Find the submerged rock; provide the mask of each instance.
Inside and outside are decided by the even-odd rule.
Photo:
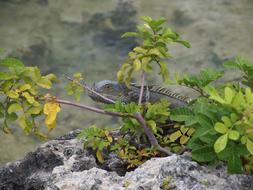
[[[102,165],[97,164],[96,160],[89,150],[83,150],[82,142],[74,138],[81,132],[77,130],[55,140],[50,141],[42,145],[34,152],[30,153],[22,160],[7,164],[0,168],[0,190],[11,190],[15,189],[36,190],[44,189],[49,190],[77,190],[81,189],[86,190],[94,189],[101,190],[124,190],[122,189],[134,190],[138,189],[149,190],[169,189],[186,190],[249,190],[253,189],[253,176],[247,175],[229,175],[223,165],[219,167],[210,169],[206,166],[202,166],[191,160],[187,154],[181,155],[174,155],[162,158],[154,158],[148,161],[133,171],[125,173],[124,163],[114,156],[116,155],[111,155],[108,161]]]

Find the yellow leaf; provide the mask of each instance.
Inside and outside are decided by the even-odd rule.
[[[134,71],[139,71],[141,68],[141,61],[139,59],[135,59],[133,63],[133,67]]]
[[[34,97],[32,96],[27,92],[23,92],[22,95],[23,96],[25,97],[28,103],[33,104],[35,101]]]
[[[54,128],[55,128],[56,124],[56,120],[57,114],[60,110],[60,106],[59,103],[55,102],[49,102],[45,104],[44,107],[43,111],[46,116],[45,119],[45,123],[48,129],[51,130]]]
[[[178,138],[182,136],[182,134],[179,130],[175,132],[170,135],[170,140],[173,142],[175,142]]]
[[[56,127],[56,120],[54,120],[54,122],[47,125],[46,126],[50,132],[52,130]]]
[[[111,143],[112,143],[113,139],[111,136],[107,136],[107,140]]]
[[[20,85],[19,89],[21,92],[25,91],[29,89],[31,89],[31,85],[29,84],[25,84],[21,86]]]
[[[119,82],[123,82],[124,78],[124,75],[122,71],[121,70],[117,72],[117,78]]]
[[[41,77],[41,79],[36,83],[41,87],[46,89],[50,89],[52,85],[51,81],[47,78],[45,77]]]
[[[96,151],[96,156],[99,162],[102,163],[104,162],[104,159],[101,151],[99,150]]]
[[[182,137],[181,135],[180,142],[181,145],[186,144],[190,137],[188,137],[184,135]]]
[[[12,98],[13,99],[18,99],[19,98],[19,94],[16,92],[12,90],[10,91],[9,91],[6,93],[8,97]]]

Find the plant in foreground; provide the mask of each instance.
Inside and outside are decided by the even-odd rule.
[[[134,76],[139,76],[139,82],[141,86],[138,103],[132,102],[128,104],[110,99],[94,91],[88,85],[81,83],[83,79],[81,74],[77,73],[72,78],[66,77],[71,81],[65,88],[69,95],[74,95],[76,100],[80,100],[81,94],[85,91],[95,93],[101,98],[113,104],[107,105],[102,109],[58,98],[45,91],[51,88],[56,76],[52,74],[42,75],[37,67],[26,67],[18,59],[6,58],[0,61],[1,70],[0,75],[0,116],[3,122],[2,128],[5,133],[12,133],[10,123],[16,121],[26,134],[34,134],[43,140],[48,137],[40,129],[38,123],[41,117],[44,117],[45,124],[49,132],[55,128],[57,116],[61,109],[61,105],[69,105],[99,113],[122,118],[122,126],[118,132],[105,128],[90,127],[83,130],[79,137],[84,140],[84,147],[93,149],[100,164],[105,161],[105,153],[114,152],[127,163],[128,168],[134,168],[153,156],[171,155],[171,149],[175,152],[182,152],[185,148],[192,149],[192,158],[199,162],[214,164],[221,160],[228,163],[228,171],[232,173],[252,172],[253,138],[253,95],[252,91],[253,65],[241,57],[225,62],[226,67],[238,69],[244,74],[242,82],[226,83],[215,87],[211,84],[223,76],[224,71],[217,71],[210,69],[202,69],[198,75],[180,77],[176,78],[177,83],[199,92],[199,96],[186,107],[170,109],[169,104],[165,99],[153,104],[144,101],[143,95],[147,76],[154,72],[154,67],[158,66],[164,82],[169,84],[170,78],[165,59],[170,58],[167,45],[175,42],[190,48],[189,43],[181,39],[179,35],[168,28],[163,26],[165,19],[154,20],[149,17],[141,17],[145,24],[137,27],[137,32],[127,32],[122,37],[136,37],[142,40],[142,44],[129,52],[128,58],[117,73],[118,80],[128,86]]]

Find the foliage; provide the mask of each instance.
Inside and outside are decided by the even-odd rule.
[[[44,117],[45,123],[49,132],[55,128],[57,116],[61,109],[60,105],[65,104],[87,109],[98,113],[122,117],[122,126],[118,132],[105,128],[99,128],[94,125],[89,128],[85,128],[79,136],[84,142],[84,147],[92,149],[100,163],[104,162],[108,153],[112,152],[126,162],[128,168],[135,168],[153,156],[163,156],[165,152],[159,146],[169,147],[173,152],[182,153],[186,147],[191,150],[193,159],[200,162],[215,164],[221,161],[227,162],[229,173],[240,173],[244,172],[251,173],[253,168],[253,65],[247,60],[239,56],[233,60],[225,61],[224,67],[236,69],[243,73],[242,81],[222,84],[214,87],[214,83],[223,76],[224,72],[211,69],[204,69],[195,75],[176,78],[177,83],[199,92],[199,96],[187,106],[170,109],[168,100],[161,100],[155,103],[143,102],[138,103],[132,102],[128,104],[118,101],[114,104],[106,105],[104,109],[95,108],[60,99],[46,92],[57,78],[53,74],[43,75],[37,67],[26,67],[19,60],[12,58],[0,59],[0,117],[3,121],[2,128],[5,133],[11,133],[10,123],[16,121],[26,134],[33,133],[39,137],[45,139],[46,135],[42,133],[37,124],[38,117]],[[128,58],[116,75],[119,81],[129,85],[134,72],[142,75],[153,72],[153,66],[157,64],[160,68],[160,74],[166,83],[170,81],[168,69],[164,60],[171,57],[167,45],[174,43],[179,43],[189,48],[191,44],[182,40],[179,35],[163,25],[166,21],[162,18],[157,20],[147,17],[141,17],[145,24],[137,27],[137,32],[127,32],[122,37],[138,37],[143,43],[129,52]],[[84,79],[80,73],[75,73],[71,81],[65,88],[69,96],[73,94],[78,102],[84,90],[85,86],[80,83]],[[164,189],[169,189],[170,179],[164,183]],[[136,116],[136,112],[144,119],[143,123]],[[150,136],[157,142],[151,142]],[[146,81],[141,81],[142,86]]]
[[[248,60],[240,56],[236,56],[234,60],[226,60],[228,61],[224,62],[224,66],[228,68],[233,68],[239,70],[243,73],[243,77],[242,75],[243,80],[242,83],[248,86],[252,89],[253,89],[253,67],[252,63]]]
[[[171,119],[180,122],[184,122],[186,126],[196,128],[193,136],[188,143],[188,148],[192,149],[192,158],[199,162],[204,162],[215,163],[221,160],[228,162],[228,171],[232,173],[240,173],[246,169],[242,160],[243,157],[249,157],[249,155],[253,155],[253,132],[252,128],[253,116],[253,94],[250,88],[246,86],[226,84],[215,88],[210,85],[204,85],[200,88],[207,95],[200,97],[191,105],[186,108],[178,108],[171,111]],[[242,64],[237,58],[237,64],[242,66],[235,67],[244,71],[244,74],[247,75],[248,79],[251,77],[250,72],[252,65],[249,65],[249,62],[244,59],[238,59],[240,60],[244,60]],[[206,78],[199,78],[199,84],[206,80]],[[228,64],[232,65],[236,62],[225,62],[226,67]],[[183,83],[191,87],[192,87],[192,83]],[[247,168],[249,171],[249,164]],[[248,84],[245,81],[244,84]],[[245,65],[247,63],[247,68]]]
[[[9,124],[15,121],[17,121],[20,127],[24,130],[25,134],[33,133],[41,138],[45,138],[47,136],[40,132],[35,120],[37,117],[41,116],[44,108],[44,113],[47,108],[51,109],[50,113],[48,113],[45,119],[46,125],[50,131],[54,127],[54,123],[56,119],[56,114],[59,110],[59,107],[55,107],[56,110],[48,104],[44,104],[43,100],[46,100],[40,89],[50,89],[52,85],[52,81],[56,80],[56,76],[52,74],[44,75],[46,76],[41,75],[40,70],[36,67],[25,67],[22,62],[16,59],[12,58],[7,58],[0,61],[0,65],[1,69],[0,76],[0,93],[2,98],[2,102],[0,104],[0,115],[3,119],[2,129],[6,133],[11,133],[11,128],[10,130]],[[51,117],[53,113],[54,117]]]
[[[68,95],[74,95],[76,100],[79,101],[80,101],[82,93],[84,92],[84,88],[77,83],[81,82],[83,79],[82,74],[80,73],[75,73],[73,76],[73,81],[72,81],[65,86],[65,89]]]
[[[110,146],[113,141],[113,138],[108,129],[103,128],[99,128],[94,125],[92,127],[86,128],[80,133],[78,137],[83,140],[84,140],[84,148],[90,148],[96,151],[96,156],[99,162],[102,163],[104,162],[104,159],[102,151]]]
[[[127,32],[121,37],[135,37],[140,38],[143,42],[141,46],[136,47],[128,54],[128,58],[121,68],[117,74],[118,80],[125,83],[129,85],[133,72],[138,72],[143,71],[150,74],[153,70],[153,65],[154,63],[158,65],[160,69],[159,75],[161,75],[166,83],[169,83],[170,80],[166,62],[163,61],[163,59],[169,58],[172,56],[168,53],[168,49],[167,45],[173,43],[179,43],[189,48],[191,44],[181,39],[179,35],[175,32],[173,32],[170,28],[161,26],[167,21],[163,18],[154,21],[151,17],[146,16],[141,18],[145,23],[142,25],[137,27],[138,32]]]
[[[183,78],[179,78],[179,76],[176,76],[177,82],[180,85],[184,85],[189,87],[192,88],[197,91],[202,95],[204,95],[204,93],[203,89],[211,83],[218,79],[222,77],[224,73],[223,71],[219,71],[208,68],[209,69],[202,69],[200,72],[200,74],[191,76],[190,77],[186,75]]]

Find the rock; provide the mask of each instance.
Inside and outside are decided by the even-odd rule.
[[[113,189],[114,190],[124,190],[122,189],[134,190],[138,189],[145,190],[173,189],[182,190],[246,190],[253,189],[253,176],[247,175],[228,175],[224,164],[212,169],[205,166],[201,166],[190,159],[189,154],[179,155],[174,155],[162,158],[154,158],[148,161],[133,171],[127,173],[124,162],[119,159],[116,155],[112,154],[107,155],[108,159],[104,164],[97,164],[96,160],[89,150],[83,150],[82,142],[75,138],[81,130],[75,130],[55,140],[50,141],[42,145],[34,152],[30,153],[22,160],[7,164],[0,168],[0,190],[11,190],[15,189],[36,190],[44,189],[49,190],[77,190],[81,189],[88,190],[92,189],[103,190]]]
[[[44,189],[46,183],[51,176],[53,169],[57,166],[64,166],[66,170],[75,171],[80,171],[89,169],[97,166],[95,158],[86,150],[83,150],[83,146],[81,142],[75,138],[79,131],[70,132],[70,133],[58,139],[61,140],[53,140],[41,145],[35,152],[30,153],[22,160],[11,163],[9,163],[2,167],[0,167],[0,190],[13,189]]]
[[[165,158],[154,158],[148,161],[134,171],[126,173],[126,175],[121,177],[114,172],[108,172],[98,168],[94,168],[80,172],[74,172],[68,171],[62,166],[55,167],[46,188],[48,190],[61,189],[59,190],[76,189],[90,189],[109,190],[107,189],[120,190],[126,189],[133,190],[139,189],[148,190],[156,190],[173,188],[179,190],[187,190],[191,189],[198,190],[242,190],[253,189],[253,181],[252,183],[253,176],[239,175],[228,175],[224,166],[217,169],[210,169],[199,165],[195,162],[191,161],[184,156],[173,155]]]

